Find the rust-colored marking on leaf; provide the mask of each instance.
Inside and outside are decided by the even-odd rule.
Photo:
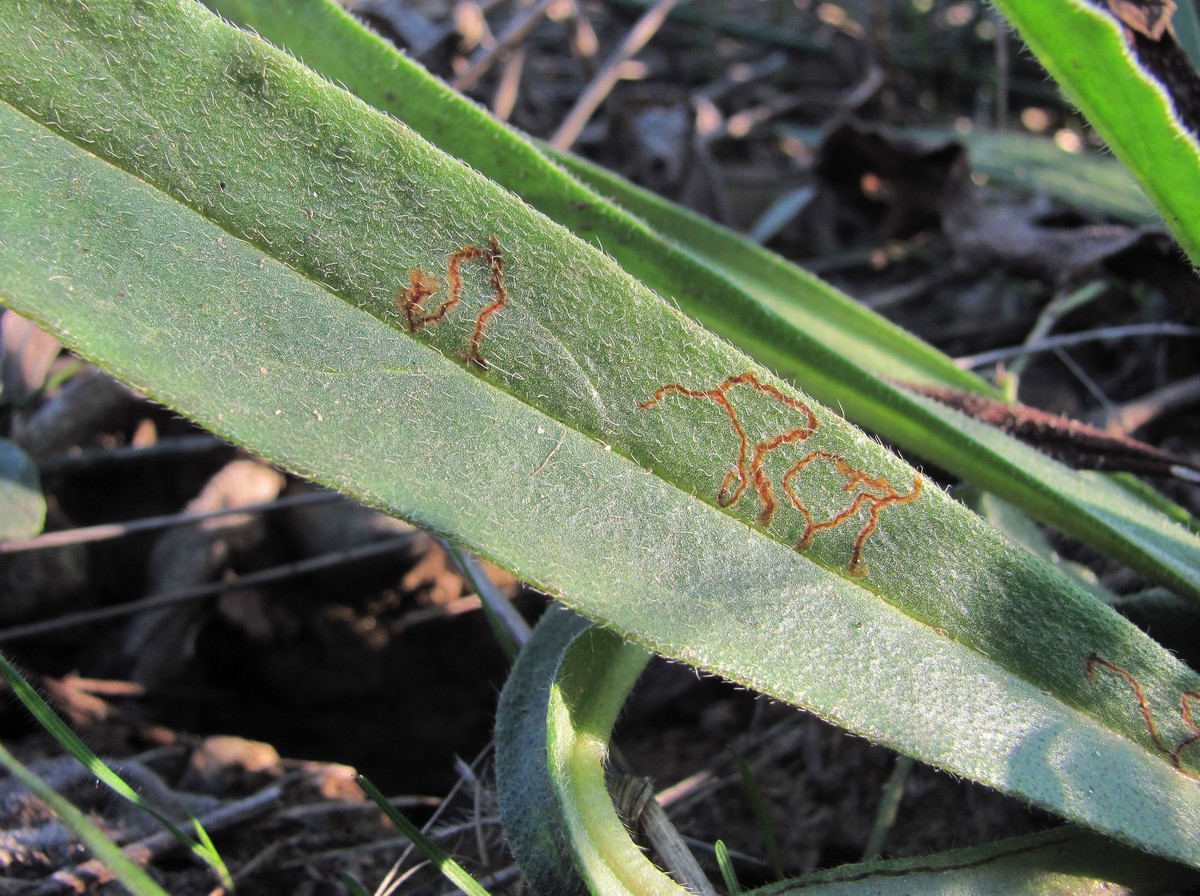
[[[891,504],[907,503],[917,498],[923,486],[923,477],[917,473],[908,492],[902,493],[881,477],[874,477],[854,468],[841,456],[828,451],[819,450],[810,453],[799,459],[783,476],[781,485],[789,500],[806,521],[806,527],[797,543],[797,548],[803,550],[809,546],[816,532],[834,528],[857,514],[863,507],[867,508],[868,518],[856,536],[848,568],[851,575],[860,576],[865,573],[866,567],[861,561],[862,550],[867,538],[874,532],[879,523],[879,513],[882,508]],[[846,479],[842,490],[848,493],[861,485],[862,491],[857,492],[848,507],[826,520],[816,521],[807,507],[792,487],[791,482],[794,476],[811,462],[820,459],[831,461],[835,470]]]
[[[759,525],[765,526],[770,523],[777,505],[771,484],[763,469],[766,454],[784,445],[806,439],[815,431],[817,424],[814,417],[813,424],[785,431],[761,441],[755,445],[752,455],[751,472],[759,499],[762,505],[758,518]]]
[[[775,506],[771,485],[762,468],[766,453],[784,444],[806,438],[817,428],[818,421],[814,413],[803,401],[786,395],[772,385],[762,383],[754,372],[749,371],[728,378],[712,389],[698,390],[671,383],[657,389],[652,398],[638,404],[647,410],[663,399],[667,394],[674,393],[689,397],[705,397],[717,404],[727,415],[738,441],[738,452],[734,467],[724,477],[717,493],[718,503],[722,506],[733,505],[743,494],[748,484],[753,480],[756,492],[763,507],[758,521],[764,526],[769,522]],[[801,411],[806,417],[806,425],[765,440],[753,446],[753,459],[748,461],[750,450],[748,438],[735,409],[727,396],[728,391],[737,385],[744,385]]]
[[[504,259],[502,250],[497,238],[493,235],[489,239],[489,248],[488,259],[489,267],[488,280],[495,293],[495,298],[480,311],[476,319],[468,350],[467,360],[472,361],[485,370],[487,365],[480,352],[480,346],[488,320],[507,304],[508,296],[504,284]]]
[[[1139,710],[1155,748],[1167,757],[1178,771],[1191,779],[1200,781],[1200,775],[1184,767],[1181,756],[1186,749],[1200,740],[1200,729],[1192,718],[1192,703],[1200,700],[1200,693],[1189,690],[1182,693],[1180,699],[1181,719],[1191,733],[1173,747],[1169,747],[1158,731],[1140,682],[1127,670],[1115,663],[1102,657],[1093,651],[1086,660],[1086,673],[1089,680],[1095,681],[1097,668],[1102,668],[1123,679],[1133,691]]]
[[[409,286],[398,293],[395,302],[396,308],[404,313],[410,332],[416,333],[422,328],[439,323],[460,302],[462,285],[461,265],[466,261],[477,259],[485,261],[488,267],[488,282],[496,297],[478,313],[464,361],[485,370],[489,366],[481,354],[480,347],[488,320],[508,303],[508,295],[504,283],[504,264],[503,251],[497,238],[491,235],[487,250],[473,245],[463,247],[452,253],[447,262],[447,297],[432,311],[424,310],[424,303],[442,288],[439,279],[419,270],[409,270]]]
[[[753,371],[729,377],[711,389],[693,389],[673,382],[659,387],[651,398],[638,404],[648,410],[670,394],[712,400],[727,416],[738,442],[737,455],[733,466],[723,478],[716,495],[719,506],[730,506],[740,498],[751,483],[760,505],[757,523],[765,527],[770,523],[778,506],[773,485],[765,470],[765,462],[768,454],[787,445],[807,440],[818,429],[819,421],[812,409],[802,400],[787,395],[771,384],[761,382]],[[909,492],[902,493],[881,477],[874,477],[853,467],[841,455],[819,450],[807,453],[785,473],[780,484],[789,502],[805,520],[805,530],[796,546],[798,550],[808,549],[816,532],[834,528],[866,508],[868,517],[855,539],[849,563],[849,573],[858,576],[866,572],[861,557],[866,540],[878,527],[880,510],[887,505],[911,502],[920,494],[923,480],[918,473]],[[848,507],[827,520],[817,521],[792,486],[792,480],[806,465],[819,458],[828,459],[846,480],[843,490],[849,493],[860,487]],[[804,419],[801,425],[764,438],[751,447],[748,436],[728,395],[732,388],[739,385],[747,387],[800,412]]]

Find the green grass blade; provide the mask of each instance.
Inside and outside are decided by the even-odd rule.
[[[768,858],[772,868],[777,876],[782,876],[783,862],[774,828],[760,789],[752,771],[734,747],[729,746],[728,750],[732,755],[735,766],[738,770],[746,797],[750,804],[753,816],[763,838]]]
[[[355,779],[366,793],[429,862],[436,866],[443,876],[467,896],[490,896],[487,890],[480,885],[463,867],[425,835],[422,831],[397,809],[377,787],[363,775],[358,775]]]
[[[1077,208],[1108,216],[1132,225],[1161,224],[1161,218],[1153,205],[1119,161],[1110,156],[1094,152],[1070,152],[1059,147],[1050,137],[1016,132],[977,131],[962,135],[942,132],[940,139],[961,139],[968,148],[973,169],[982,172],[993,182],[1020,187],[1035,193],[1048,195]]]
[[[1131,495],[1106,487],[1100,513],[1097,503],[1078,499],[1092,486],[1087,478],[1045,458],[1029,462],[1030,450],[1006,436],[975,439],[965,435],[956,418],[929,407],[880,377],[943,384],[986,393],[991,388],[940,354],[807,273],[722,228],[576,159],[568,163],[595,183],[600,192],[589,189],[548,160],[531,142],[500,124],[360,26],[330,0],[209,0],[211,6],[287,47],[335,82],[345,84],[368,102],[401,118],[444,150],[468,162],[580,236],[609,252],[632,274],[764,364],[853,421],[1022,507],[1047,523],[1111,555],[1165,586],[1200,599],[1200,541],[1182,537]],[[600,196],[614,196],[642,218],[635,218]]]
[[[1083,0],[997,0],[996,4],[1037,57],[1129,170],[1156,206],[1194,265],[1200,264],[1200,148],[1194,136],[1179,122],[1165,88],[1138,65],[1119,23],[1096,4]]]
[[[4,746],[0,744],[0,764],[12,775],[19,780],[60,818],[100,862],[104,864],[129,891],[137,896],[167,896],[166,892],[140,867],[124,855],[120,848],[79,810],[39,777],[16,759]]]
[[[342,874],[341,879],[343,884],[348,890],[352,896],[371,896],[362,884],[348,874]]]
[[[0,294],[1,298],[150,395],[278,463],[461,542],[640,643],[804,707],[888,746],[1004,790],[1164,855],[1200,865],[1200,773],[1175,746],[1191,736],[1179,704],[1200,678],[1130,624],[998,534],[874,442],[687,319],[602,255],[469,169],[260,40],[223,24],[192,1],[69,6],[48,0],[0,5]],[[462,308],[412,334],[394,297],[457,257],[462,264]],[[469,354],[482,314],[503,291],[510,299]],[[773,483],[776,513],[766,518],[767,481]],[[783,495],[787,476],[805,503]]]
[[[232,886],[231,877],[212,841],[197,819],[192,818],[199,840],[192,839],[159,809],[147,801],[94,753],[54,711],[3,654],[0,654],[0,675],[43,728],[68,752],[103,784],[154,819],[180,843],[213,869],[225,886]]]
[[[722,840],[717,840],[714,845],[714,853],[727,891],[733,896],[739,896],[743,891],[738,880],[727,846]]]

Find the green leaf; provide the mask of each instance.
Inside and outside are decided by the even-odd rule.
[[[1200,677],[1103,605],[1003,538],[874,442],[690,321],[606,258],[487,180],[254,37],[227,26],[190,1],[67,5],[46,0],[0,6],[0,298],[149,394],[278,463],[462,542],[637,642],[794,703],[872,739],[1019,796],[1165,856],[1200,865],[1200,794],[1191,757],[1175,748],[1192,733],[1180,712],[1181,693],[1200,690]],[[437,322],[394,303],[456,263],[463,283],[461,302]]]
[[[561,788],[568,784],[563,775],[556,775],[547,755],[550,742],[547,729],[549,694],[566,649],[573,639],[592,625],[586,618],[552,607],[534,630],[533,636],[521,651],[501,693],[497,711],[495,741],[497,794],[506,838],[523,873],[536,893],[555,893],[564,896],[586,893],[588,887],[578,871]]]
[[[500,806],[513,852],[538,893],[658,894],[679,896],[685,892],[651,864],[625,831],[605,787],[604,764],[615,717],[646,659],[643,651],[571,614],[551,611],[536,628],[502,693],[497,718],[496,749]],[[887,895],[960,893],[1024,896],[1069,892],[1107,892],[1115,885],[1141,893],[1160,892],[1164,887],[1185,888],[1200,878],[1192,872],[1072,828],[1061,828],[1029,836],[920,858],[869,862],[836,868],[754,890],[759,896],[861,894]]]
[[[0,439],[0,540],[29,539],[41,532],[45,521],[46,505],[37,468],[33,461],[18,445],[7,439]]]
[[[1045,67],[1128,169],[1157,207],[1194,265],[1200,263],[1200,150],[1195,137],[1178,121],[1167,89],[1139,65],[1116,19],[1088,0],[997,0],[996,4]]]
[[[714,845],[714,855],[720,869],[726,889],[733,896],[739,896],[743,891],[737,878],[728,849],[724,842],[718,839]]]
[[[517,660],[501,695],[497,713],[496,748],[497,788],[506,835],[525,876],[537,893],[631,893],[679,896],[686,892],[655,868],[631,841],[613,806],[605,781],[605,763],[612,727],[627,696],[651,654],[593,626],[577,615],[552,609],[543,618]]]
[[[983,846],[953,850],[926,857],[880,861],[847,866],[754,890],[757,896],[908,896],[915,893],[924,896],[1060,896],[1065,893],[1078,894],[1132,893],[1141,894],[1186,892],[1200,881],[1195,874],[1068,826],[1027,836],[1003,840]]]
[[[935,462],[984,490],[1000,495],[1037,518],[1126,563],[1183,594],[1200,599],[1200,544],[1188,530],[1169,525],[1164,500],[1150,489],[1132,490],[1122,480],[1071,469],[1005,434],[938,403],[907,392],[856,367],[830,361],[824,347],[802,346],[794,339],[791,356],[780,353],[784,330],[775,329],[766,333],[741,332],[733,341],[778,372],[790,372],[817,399],[834,404],[850,419]],[[719,265],[729,277],[797,326],[796,332],[811,332],[822,307],[831,309],[834,318],[844,317],[846,334],[861,332],[863,344],[877,346],[878,332],[858,325],[833,295],[834,290],[768,252],[734,236],[718,226],[578,159],[569,161],[572,169],[693,251]],[[705,316],[701,318],[728,337],[737,327]],[[1191,522],[1189,515],[1172,508],[1170,518],[1186,527]],[[789,359],[805,355],[813,360],[802,368]],[[886,361],[881,356],[870,369],[887,372]],[[908,368],[902,367],[887,376],[904,377]],[[946,383],[960,389],[963,383]]]
[[[1200,541],[1175,530],[1131,495],[1053,462],[1007,436],[965,424],[962,416],[911,395],[884,377],[995,393],[991,386],[955,367],[950,360],[811,275],[718,226],[578,159],[556,157],[595,186],[591,190],[553,164],[530,141],[500,124],[360,26],[330,0],[208,0],[213,7],[283,45],[337,83],[345,84],[368,102],[401,118],[444,150],[468,162],[586,240],[609,252],[629,272],[752,356],[858,424],[972,482],[1178,592],[1200,599]],[[637,218],[601,197],[614,197]],[[1085,497],[1098,489],[1095,501]]]
[[[1023,133],[975,130],[966,134],[919,132],[926,137],[961,140],[968,147],[972,168],[984,174],[993,182],[1020,187],[1031,192],[1051,196],[1073,207],[1108,216],[1132,225],[1144,225],[1162,223],[1156,209],[1119,161],[1108,155],[1092,152],[1072,152],[1062,149],[1049,137]]]

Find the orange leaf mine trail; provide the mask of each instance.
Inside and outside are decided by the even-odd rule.
[[[508,295],[504,283],[504,254],[497,238],[491,235],[487,250],[470,244],[453,252],[447,261],[447,297],[432,311],[425,311],[424,303],[439,292],[441,284],[438,278],[416,269],[408,271],[409,285],[398,292],[395,302],[396,309],[404,314],[410,332],[415,333],[426,327],[440,323],[460,301],[462,286],[461,266],[465,261],[480,260],[487,266],[487,279],[495,296],[477,314],[464,361],[486,371],[488,365],[480,350],[484,332],[490,318],[508,304]]]
[[[712,401],[727,417],[737,441],[737,455],[733,466],[723,477],[716,496],[719,505],[725,507],[735,504],[752,484],[760,506],[757,522],[761,526],[768,526],[778,506],[774,486],[764,468],[768,454],[787,445],[805,441],[816,432],[820,423],[811,408],[802,400],[787,395],[771,384],[761,382],[755,372],[749,371],[729,377],[711,389],[692,389],[673,382],[659,387],[651,398],[638,404],[648,410],[672,394]],[[902,493],[883,478],[872,476],[853,466],[843,457],[827,450],[815,450],[802,455],[781,477],[779,486],[788,502],[805,520],[805,528],[796,544],[798,550],[809,548],[816,533],[834,528],[848,522],[865,510],[866,518],[855,538],[848,566],[851,575],[860,576],[867,570],[861,558],[866,541],[879,525],[879,512],[886,506],[910,502],[920,494],[923,480],[919,473],[915,475],[910,490]],[[762,394],[799,414],[798,425],[762,439],[752,445],[728,393],[739,385]],[[795,477],[808,465],[818,460],[828,462],[844,480],[843,491],[853,496],[848,505],[828,519],[816,520],[794,486]]]
[[[1200,740],[1200,728],[1193,719],[1192,706],[1200,701],[1200,693],[1190,690],[1184,691],[1180,697],[1180,712],[1182,721],[1190,733],[1172,747],[1163,738],[1157,728],[1141,683],[1125,668],[1093,652],[1088,656],[1085,667],[1087,677],[1091,682],[1096,680],[1097,670],[1102,669],[1124,680],[1131,690],[1137,702],[1140,713],[1151,740],[1156,749],[1164,755],[1179,772],[1191,779],[1200,781],[1200,775],[1182,765],[1182,756],[1185,750]]]

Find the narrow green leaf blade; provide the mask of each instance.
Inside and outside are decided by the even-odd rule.
[[[47,732],[72,756],[95,776],[98,781],[151,817],[182,845],[211,867],[226,886],[231,886],[232,882],[227,869],[206,831],[193,819],[199,839],[194,840],[181,830],[166,814],[144,798],[88,747],[45,701],[3,654],[0,654],[0,676]]]
[[[1058,896],[1062,894],[1153,894],[1187,892],[1197,884],[1196,874],[1068,826],[1023,837],[1003,840],[985,846],[953,850],[925,857],[881,861],[847,866],[750,891],[756,896],[909,896],[919,893],[925,896]]]
[[[588,890],[577,868],[563,804],[547,761],[547,711],[549,692],[566,646],[592,623],[584,617],[551,609],[543,618],[518,656],[499,698],[496,721],[496,786],[505,835],[526,879],[530,882],[535,893],[557,893],[566,896],[578,896]]]
[[[105,865],[134,896],[167,896],[166,892],[139,866],[127,857],[118,846],[83,813],[12,755],[4,746],[0,744],[0,763],[11,775],[19,780],[57,815],[99,861]]]
[[[972,171],[981,173],[992,183],[1011,185],[1030,192],[1048,195],[1070,206],[1113,218],[1131,225],[1162,224],[1158,211],[1120,161],[1110,155],[1089,151],[1069,151],[1058,146],[1052,137],[1016,131],[1002,131],[974,128],[965,132],[946,127],[898,127],[887,131],[902,139],[937,144],[953,141],[963,143],[968,149]],[[825,133],[818,127],[784,127],[783,133],[816,149]],[[586,181],[591,180],[582,170],[579,175]]]
[[[424,834],[422,830],[401,813],[373,783],[364,776],[358,775],[356,779],[360,786],[384,813],[401,831],[429,862],[436,866],[446,879],[467,896],[489,896],[487,890],[462,866]]]
[[[1166,89],[1139,65],[1116,19],[1088,0],[997,0],[996,4],[1021,35],[1037,57],[1108,144],[1116,156],[1123,161],[1157,207],[1194,265],[1200,263],[1200,147],[1195,136],[1180,123]]]

